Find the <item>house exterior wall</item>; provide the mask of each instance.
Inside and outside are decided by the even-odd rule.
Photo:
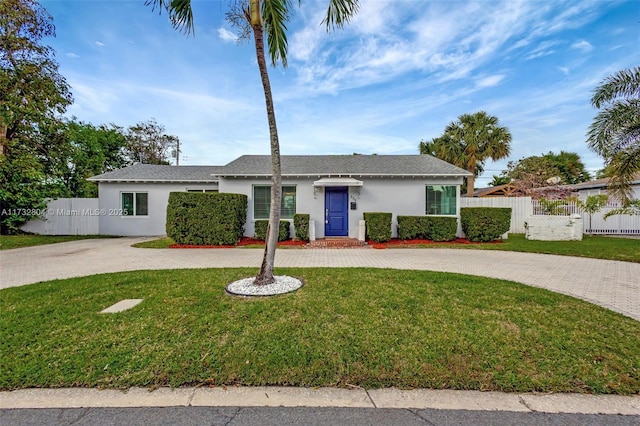
[[[184,192],[188,190],[218,190],[218,183],[201,184],[191,183],[122,183],[100,182],[99,187],[99,209],[106,213],[99,216],[99,234],[104,235],[135,236],[157,236],[166,234],[166,210],[170,192]],[[146,192],[148,196],[148,216],[123,216],[119,213],[122,208],[121,192]]]
[[[457,185],[457,216],[459,216],[460,200],[460,194],[459,187],[462,183],[462,178],[437,179],[411,178],[363,178],[355,176],[355,178],[363,181],[363,187],[348,187],[349,202],[356,202],[356,210],[348,209],[349,223],[348,237],[357,239],[359,221],[363,219],[363,212],[392,212],[392,237],[397,236],[397,215],[425,215],[426,205],[426,185]],[[296,213],[308,213],[315,226],[315,238],[323,238],[325,234],[325,193],[322,187],[314,188],[313,183],[321,177],[312,178],[283,178],[283,185],[296,185]],[[253,200],[253,185],[270,185],[269,179],[243,178],[222,178],[220,182],[220,192],[244,194],[248,196],[248,211],[244,234],[248,236],[253,236],[255,222]]]
[[[588,196],[597,195],[608,195],[608,191],[606,187],[602,187],[600,188],[595,188],[581,189],[577,191],[579,198],[586,200]],[[633,199],[640,199],[640,184],[636,184],[631,186],[631,195]],[[614,199],[609,201],[615,201]]]

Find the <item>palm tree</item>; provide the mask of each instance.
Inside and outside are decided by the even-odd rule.
[[[621,200],[626,206],[631,200],[631,193],[630,184],[640,169],[640,65],[633,68],[619,71],[603,80],[599,86],[595,89],[591,101],[592,105],[601,110],[594,119],[589,129],[587,143],[589,148],[604,158],[605,164],[612,176],[609,184],[610,194]]]
[[[511,135],[508,128],[499,125],[498,117],[488,115],[484,110],[473,114],[462,114],[457,121],[451,123],[446,127],[443,135],[428,142],[420,142],[419,149],[421,154],[429,154],[469,171],[472,175],[467,178],[467,196],[473,196],[475,179],[483,170],[485,161],[490,158],[494,161],[508,156],[510,152]]]
[[[266,285],[275,282],[273,273],[279,226],[282,194],[281,189],[282,185],[279,141],[274,107],[264,48],[264,34],[266,30],[268,51],[272,66],[276,66],[279,62],[283,67],[287,67],[287,49],[286,24],[290,18],[293,6],[291,0],[236,0],[227,14],[227,19],[233,24],[241,28],[241,37],[253,33],[257,61],[263,87],[270,134],[271,160],[272,165],[270,213],[265,249],[261,269],[254,281],[254,285]],[[167,11],[173,27],[188,34],[192,34],[194,29],[191,0],[147,0],[145,4]],[[358,12],[359,0],[329,0],[326,16],[322,21],[328,30],[341,28]]]

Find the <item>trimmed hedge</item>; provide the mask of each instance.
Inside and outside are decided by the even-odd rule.
[[[366,234],[367,238],[375,242],[385,242],[391,240],[391,235],[392,213],[380,212],[364,212],[363,215],[366,225]]]
[[[295,214],[293,219],[295,234],[296,238],[303,241],[309,241],[310,236],[309,235],[310,214]]]
[[[398,228],[398,238],[403,240],[418,239],[426,239],[434,241],[451,241],[456,238],[457,230],[457,217],[417,216],[397,216]]]
[[[502,235],[509,231],[510,227],[511,213],[511,208],[473,207],[461,208],[461,225],[467,239],[476,242],[485,242],[500,239]]]
[[[267,234],[268,220],[256,220],[254,225],[255,233],[255,238],[264,241],[267,239]],[[279,226],[278,241],[287,241],[290,237],[290,222],[285,220],[280,220]]]
[[[243,228],[246,221],[247,207],[247,196],[243,194],[172,192],[169,197],[166,215],[166,234],[178,244],[201,245],[232,245],[237,243],[243,235]]]
[[[425,216],[401,216],[397,216],[398,234],[398,238],[402,240],[421,239],[428,239],[430,224],[429,217]]]

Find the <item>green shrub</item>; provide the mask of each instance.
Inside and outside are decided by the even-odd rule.
[[[310,214],[295,214],[293,219],[295,234],[296,238],[303,241],[309,241],[310,235],[309,237],[309,232]]]
[[[398,238],[403,240],[418,239],[424,239],[428,238],[430,224],[428,216],[399,216],[397,217],[398,233]]]
[[[424,238],[434,241],[450,241],[456,239],[457,229],[457,218],[453,217],[417,216],[397,216],[398,226],[398,238],[404,240]]]
[[[363,215],[366,225],[366,232],[367,238],[375,242],[385,242],[391,240],[391,235],[392,213],[378,212],[365,212]]]
[[[246,221],[247,207],[247,196],[239,194],[215,193],[171,192],[169,198],[166,215],[166,230],[167,236],[173,239],[177,244],[200,245],[232,245],[237,243],[243,234],[243,228]]]
[[[267,239],[267,234],[268,220],[256,220],[254,225],[255,233],[255,238],[264,241]],[[290,237],[290,222],[285,220],[280,220],[279,226],[278,241],[287,241]]]
[[[456,239],[458,223],[456,217],[428,217],[429,226],[429,230],[427,238],[433,241],[451,241]]]
[[[461,208],[461,225],[466,237],[471,241],[484,242],[500,239],[510,228],[511,208],[471,207]]]

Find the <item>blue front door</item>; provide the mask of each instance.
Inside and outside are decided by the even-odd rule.
[[[325,187],[325,236],[348,236],[348,187]]]

